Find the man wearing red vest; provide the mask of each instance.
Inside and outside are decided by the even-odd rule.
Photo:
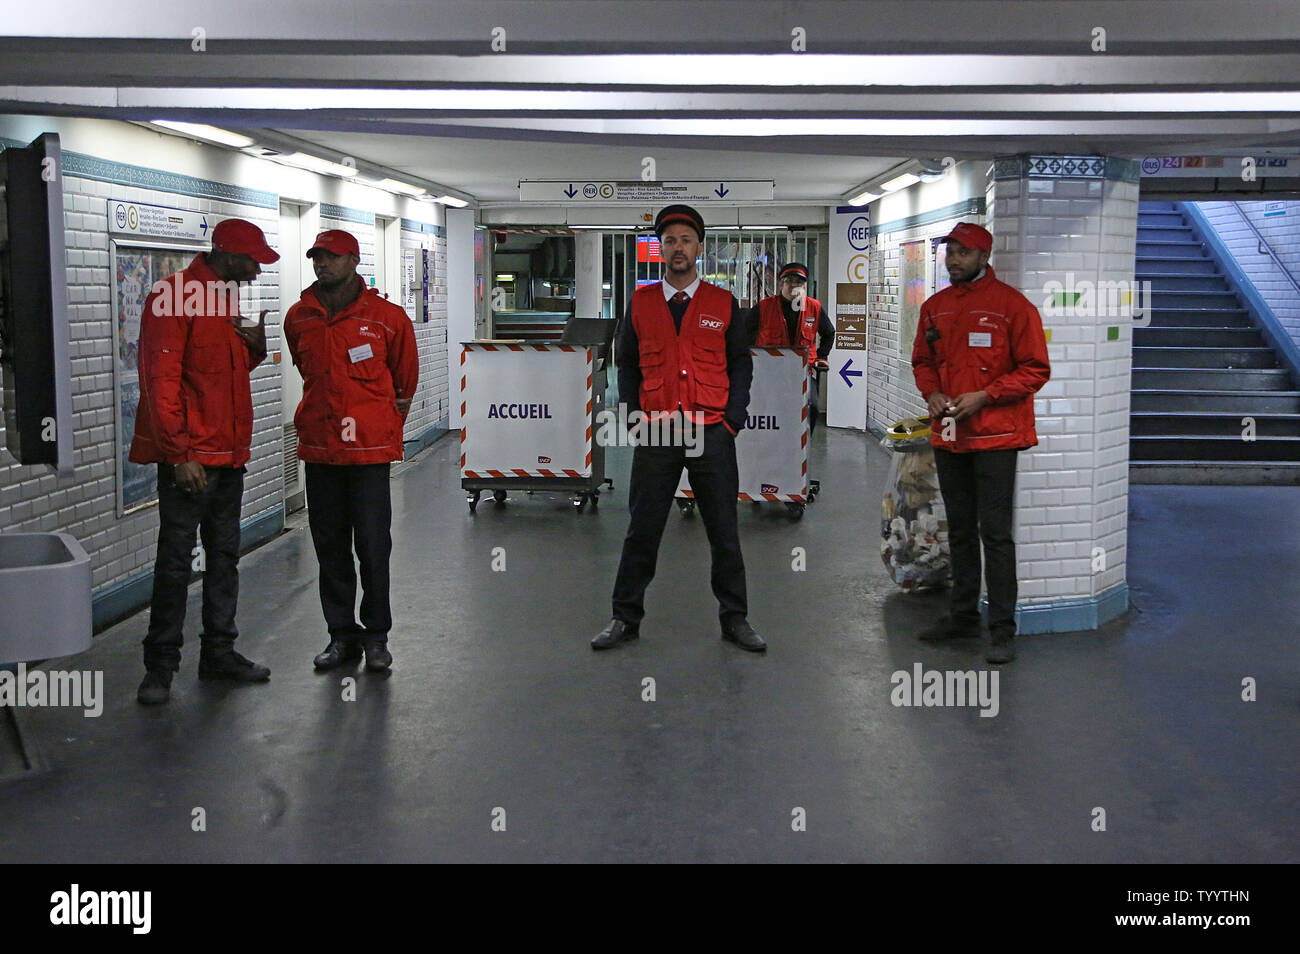
[[[931,415],[937,474],[946,510],[953,572],[950,615],[920,636],[928,641],[978,636],[982,540],[988,593],[988,618],[992,644],[986,658],[989,663],[1006,663],[1015,658],[1016,559],[1012,528],[1017,451],[1036,445],[1033,397],[1051,375],[1040,312],[1018,290],[998,280],[988,262],[992,247],[992,234],[976,224],[958,223],[942,241],[947,243],[946,264],[952,284],[922,303],[912,357],[915,381]]]
[[[129,461],[158,464],[159,529],[148,632],[142,644],[146,674],[136,696],[142,705],[167,703],[173,675],[179,668],[196,530],[200,533],[204,556],[200,678],[255,682],[268,681],[271,671],[235,652],[240,527],[244,466],[249,461],[253,419],[249,372],[266,357],[264,310],[258,323],[245,323],[239,314],[238,285],[258,277],[261,265],[276,262],[280,256],[267,245],[263,231],[251,222],[228,218],[213,228],[211,253],[198,253],[187,268],[155,284],[144,304],[138,345],[140,398]]]
[[[633,294],[618,334],[619,399],[633,412],[679,423],[675,439],[660,447],[641,440],[635,448],[629,490],[630,519],[613,593],[613,620],[591,643],[594,650],[606,649],[637,638],[644,613],[644,593],[654,575],[661,538],[683,467],[687,470],[710,543],[712,562],[711,584],[718,601],[722,637],[751,652],[765,652],[766,644],[748,623],[745,573],[737,526],[738,475],[734,440],[746,422],[753,368],[745,322],[731,292],[700,280],[696,267],[704,237],[703,217],[688,205],[671,205],[661,210],[654,223],[667,273],[662,281],[640,287]],[[683,416],[703,426],[702,450],[697,456],[686,455]]]
[[[833,346],[835,334],[833,326],[818,300],[805,294],[809,271],[801,262],[790,262],[779,271],[779,294],[763,299],[758,306],[758,328],[755,347],[802,347],[808,350],[809,383],[808,398],[810,435],[815,430],[817,421],[818,389],[816,371],[829,369],[827,357]]]
[[[287,343],[304,383],[304,395],[295,415],[299,458],[305,461],[309,526],[320,567],[319,592],[330,641],[313,663],[321,671],[359,661],[364,651],[366,669],[386,673],[393,660],[387,644],[391,624],[389,565],[391,550],[390,461],[403,459],[403,426],[418,384],[419,359],[413,326],[405,311],[366,286],[356,269],[361,255],[356,238],[342,229],[321,232],[309,252],[317,280],[287,312],[284,328]],[[363,592],[358,625],[355,607],[357,576],[353,560],[354,542]]]

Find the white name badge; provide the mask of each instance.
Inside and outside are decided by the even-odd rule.
[[[969,347],[976,348],[987,348],[992,347],[992,338],[991,333],[985,332],[970,332],[968,341]]]
[[[347,350],[352,363],[356,363],[374,356],[370,343],[367,343]]]

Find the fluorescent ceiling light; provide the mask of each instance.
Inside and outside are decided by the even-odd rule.
[[[742,230],[787,230],[787,226],[777,225],[744,225],[739,227]]]
[[[389,178],[384,178],[376,183],[377,186],[391,192],[394,192],[414,197],[417,197],[425,194],[427,190],[421,187],[397,180]]]
[[[572,230],[588,230],[611,231],[624,231],[635,230],[639,226],[633,225],[621,224],[599,225],[579,225],[575,224],[566,226]]]
[[[495,275],[495,280],[499,282],[510,282],[515,280],[515,273],[504,273]]]
[[[275,157],[278,161],[301,168],[327,175],[350,177],[357,175],[357,169],[353,166],[346,165],[303,153],[297,152]]]
[[[881,197],[883,193],[879,193],[869,189],[860,192],[847,200],[849,205],[856,206],[863,206]]]
[[[914,173],[908,172],[898,176],[880,184],[880,188],[886,193],[896,191],[914,184],[920,181],[920,177]]]
[[[439,203],[452,207],[459,208],[467,206],[468,202],[450,195],[445,194],[433,198],[433,201]]]
[[[207,141],[240,149],[253,145],[253,140],[248,137],[209,125],[170,121],[154,120],[151,124]]]

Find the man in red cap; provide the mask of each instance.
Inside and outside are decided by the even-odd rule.
[[[199,678],[252,682],[269,680],[270,671],[235,652],[239,542],[244,466],[249,459],[253,418],[249,373],[266,357],[265,310],[255,324],[239,316],[238,285],[256,279],[262,266],[279,260],[259,227],[241,219],[227,219],[214,227],[211,252],[198,254],[187,268],[157,283],[144,303],[139,341],[140,402],[129,458],[134,463],[158,463],[159,530],[149,628],[143,643],[146,674],[136,696],[142,705],[167,702],[173,674],[179,669],[187,593],[197,527],[205,556]]]
[[[820,302],[806,294],[809,270],[800,262],[789,262],[778,273],[778,294],[761,300],[757,309],[758,328],[755,343],[757,347],[801,347],[807,349],[809,376],[808,399],[810,434],[815,431],[817,420],[818,389],[816,371],[829,369],[827,356],[833,347],[835,331]]]
[[[1015,658],[1016,557],[1012,529],[1017,451],[1037,444],[1032,397],[1051,376],[1040,312],[1018,290],[998,280],[989,262],[993,236],[981,226],[961,222],[942,241],[947,242],[946,265],[952,283],[922,303],[912,357],[915,381],[932,417],[931,441],[947,517],[953,572],[950,615],[920,636],[928,641],[980,636],[981,540],[989,603],[988,619],[992,645],[985,659],[991,663],[1006,663]]]
[[[638,638],[644,611],[644,592],[655,575],[658,549],[683,467],[687,470],[710,543],[712,563],[711,584],[718,603],[722,638],[749,652],[764,652],[767,644],[749,624],[745,572],[738,534],[736,435],[746,425],[752,369],[748,330],[732,293],[699,279],[697,264],[704,238],[703,218],[690,206],[677,204],[662,208],[654,222],[666,271],[662,281],[636,289],[620,325],[617,349],[619,396],[630,410],[668,423],[669,440],[656,446],[646,440],[635,447],[628,493],[630,519],[612,597],[613,620],[590,644],[601,651]],[[703,433],[697,457],[685,453],[686,419],[695,434]]]
[[[356,237],[343,230],[321,231],[308,253],[318,279],[287,312],[284,332],[292,357],[304,380],[304,394],[295,416],[299,456],[305,463],[309,524],[320,567],[319,592],[330,640],[325,650],[316,656],[313,664],[322,671],[359,661],[364,651],[366,669],[386,673],[393,660],[387,646],[392,620],[389,593],[391,538],[390,461],[403,459],[403,426],[418,384],[419,359],[413,326],[404,309],[367,287],[356,270],[361,256]],[[357,577],[353,560],[354,542],[363,592],[358,623],[355,608]]]

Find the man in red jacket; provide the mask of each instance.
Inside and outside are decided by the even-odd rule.
[[[157,283],[144,303],[139,341],[140,402],[129,458],[134,463],[158,463],[159,531],[149,628],[143,643],[146,674],[136,696],[142,705],[167,702],[173,674],[178,670],[196,527],[200,534],[204,552],[202,632],[199,677],[251,682],[269,680],[270,671],[234,652],[240,525],[244,466],[249,459],[253,418],[249,374],[266,357],[265,310],[257,323],[245,322],[238,314],[238,284],[256,279],[262,266],[279,260],[256,224],[230,218],[218,224],[212,232],[212,252],[198,254],[187,268]]]
[[[390,461],[403,459],[403,426],[418,384],[419,359],[413,326],[405,311],[367,287],[356,271],[361,256],[356,238],[344,230],[320,232],[309,253],[317,278],[285,316],[285,336],[294,361],[304,379],[304,394],[295,416],[299,456],[305,463],[309,524],[320,567],[319,590],[330,642],[313,662],[322,671],[360,660],[363,650],[368,671],[387,672],[393,660],[387,646],[392,621],[389,594],[391,535]],[[354,541],[363,591],[359,624],[355,612],[357,577],[353,561]]]
[[[953,574],[950,615],[920,637],[929,640],[979,636],[980,546],[983,542],[992,644],[986,658],[989,663],[1005,663],[1015,658],[1016,557],[1012,529],[1017,452],[1037,444],[1032,398],[1051,375],[1040,313],[1018,290],[998,280],[989,262],[993,236],[979,225],[958,223],[942,241],[947,243],[946,264],[952,284],[923,302],[912,354],[915,381],[931,415],[936,466],[947,515]]]
[[[755,339],[755,347],[802,347],[807,349],[809,377],[808,386],[809,434],[815,432],[818,416],[818,380],[816,371],[829,370],[828,356],[833,347],[835,335],[834,327],[819,301],[806,294],[809,270],[800,262],[789,262],[778,272],[779,294],[763,299],[757,307],[758,330]]]

